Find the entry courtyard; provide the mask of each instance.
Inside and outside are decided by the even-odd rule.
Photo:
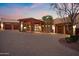
[[[10,31],[12,30],[7,30],[3,31],[0,31],[0,55],[6,56],[4,55],[9,56],[79,56],[79,51],[77,51],[73,49],[67,47],[63,45],[59,42],[59,39],[63,38],[67,36],[66,34],[62,34],[48,33],[33,32],[20,32],[16,30]]]

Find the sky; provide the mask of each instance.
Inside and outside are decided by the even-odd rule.
[[[43,17],[41,16],[50,15],[54,18],[57,18],[55,10],[54,12],[52,8],[50,8],[50,3],[0,3],[0,18],[14,19],[28,18],[31,17],[38,19],[40,19]]]

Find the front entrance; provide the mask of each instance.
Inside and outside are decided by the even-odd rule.
[[[23,31],[28,32],[33,32],[31,31],[40,32],[41,30],[41,26],[38,24],[24,24],[23,29]]]
[[[42,30],[41,31],[41,26],[39,24],[35,24],[34,29],[35,32],[41,32]]]
[[[32,28],[30,27],[33,27],[29,24],[24,24],[23,29],[23,31],[27,31],[28,32],[33,31],[31,30]]]

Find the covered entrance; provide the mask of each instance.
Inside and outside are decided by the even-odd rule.
[[[43,21],[32,18],[26,18],[24,19],[19,19],[20,25],[20,31],[29,32],[33,32],[33,31],[37,32],[41,32],[42,31],[42,27],[41,26],[43,22]]]

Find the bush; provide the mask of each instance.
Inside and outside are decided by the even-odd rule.
[[[70,43],[71,42],[70,37],[67,37],[65,38],[66,42]]]
[[[65,38],[66,42],[70,42],[68,43],[73,42],[77,42],[79,38],[79,36],[74,35],[76,36],[73,35],[69,37],[67,37]]]

